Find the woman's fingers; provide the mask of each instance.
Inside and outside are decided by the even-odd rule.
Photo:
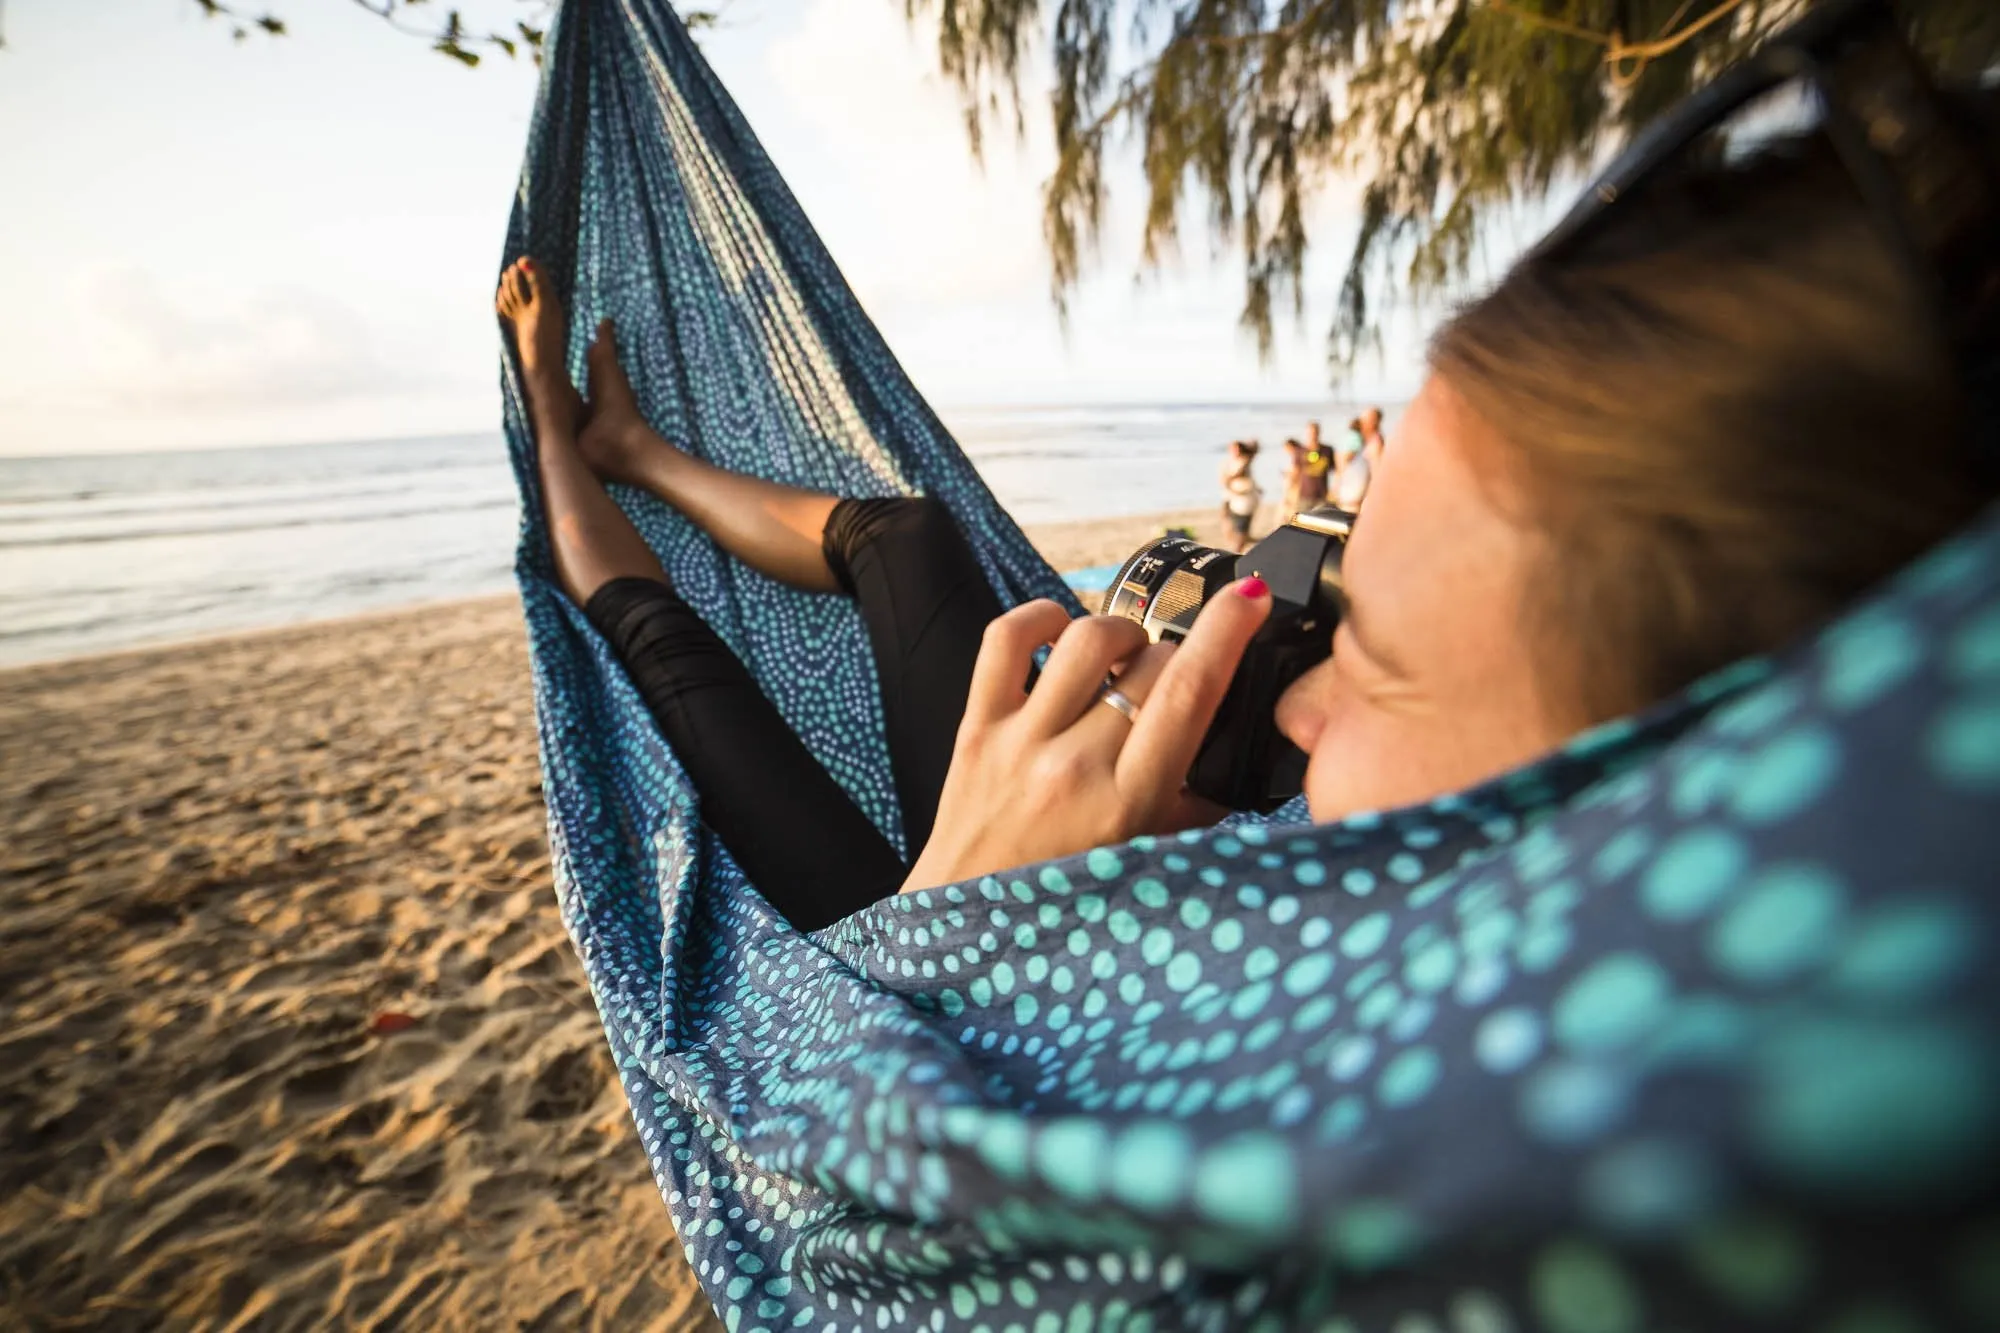
[[[1095,701],[1106,676],[1115,665],[1146,647],[1147,635],[1139,625],[1125,618],[1099,615],[1072,620],[1058,638],[1024,710],[1024,716],[1038,732],[1051,736],[1072,726]]]
[[[1127,660],[1116,676],[1115,689],[1142,709],[1167,664],[1179,649],[1172,643],[1149,644]],[[1098,701],[1093,690],[1093,706],[1087,707],[1074,727],[1078,733],[1088,738],[1090,744],[1110,744],[1107,753],[1115,754],[1125,743],[1135,724],[1119,711]]]
[[[1270,613],[1270,595],[1261,580],[1245,579],[1216,596],[1203,608],[1190,632],[1163,667],[1117,761],[1118,786],[1131,793],[1176,794],[1205,737],[1207,730],[1249,643]]]
[[[986,721],[1010,714],[1023,706],[1034,650],[1057,639],[1071,621],[1067,611],[1051,599],[1039,599],[1015,607],[988,623],[969,686],[965,715],[965,721]]]

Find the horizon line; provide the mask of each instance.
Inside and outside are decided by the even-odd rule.
[[[497,423],[489,427],[400,434],[279,441],[243,441],[228,444],[86,447],[58,453],[13,452],[0,444],[0,462],[37,462],[155,456],[170,454],[224,453],[264,449],[305,449],[371,445],[408,444],[504,435],[504,427]],[[1262,411],[1297,409],[1309,417],[1330,405],[1404,406],[1411,400],[1407,395],[1396,395],[1370,399],[1229,399],[1157,401],[1144,399],[930,404],[932,411],[942,418],[951,412],[1011,411],[1022,412],[1087,409],[1128,410],[1240,409]]]

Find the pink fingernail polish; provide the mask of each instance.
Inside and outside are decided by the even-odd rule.
[[[1237,590],[1241,596],[1254,600],[1265,596],[1268,592],[1268,586],[1261,578],[1253,575],[1239,583]]]

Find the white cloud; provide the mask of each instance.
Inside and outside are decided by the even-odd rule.
[[[1043,294],[1048,272],[1040,243],[1039,182],[1054,159],[1042,132],[1019,144],[1009,135],[990,135],[983,170],[970,151],[958,94],[935,69],[935,27],[926,17],[907,21],[898,4],[851,0],[814,0],[766,50],[766,68],[792,111],[816,141],[811,161],[798,169],[840,178],[841,194],[870,202],[868,208],[822,224],[850,282],[871,308],[960,306]]]
[[[413,310],[385,301],[371,308],[363,291],[350,300],[327,289],[325,273],[301,273],[299,282],[267,285],[220,280],[212,269],[169,275],[130,261],[88,263],[47,285],[52,297],[32,303],[45,311],[40,341],[21,329],[0,329],[0,350],[15,357],[0,384],[0,456],[29,454],[375,438],[458,432],[498,422],[490,337],[462,315],[442,324],[404,287],[393,288]],[[466,325],[466,337],[455,340],[440,332]]]
[[[148,270],[123,265],[94,267],[80,280],[78,298],[84,318],[90,377],[103,399],[128,407],[179,410],[319,405],[358,395],[392,393],[410,386],[410,378],[383,357],[359,311],[325,294],[298,287],[233,294],[176,289]]]

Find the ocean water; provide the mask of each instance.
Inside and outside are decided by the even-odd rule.
[[[60,458],[0,458],[0,663],[20,663],[509,589],[520,518],[501,436],[493,433],[414,440]],[[1241,435],[1265,442],[1257,473],[1268,492],[1277,490],[1281,439],[1300,432],[1310,408],[1205,404],[1188,406],[982,408],[943,412],[944,418],[1004,504],[1024,524],[1145,512],[1216,503],[1215,473],[1223,444]],[[1329,406],[1318,414],[1330,428],[1353,413]]]

